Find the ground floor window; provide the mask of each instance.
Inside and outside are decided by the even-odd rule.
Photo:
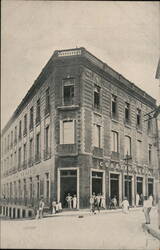
[[[102,194],[103,190],[102,191],[103,187],[103,172],[100,172],[92,171],[92,194],[95,193],[95,195]]]
[[[117,205],[119,205],[119,174],[110,174],[110,199],[113,199],[115,197],[117,201]]]
[[[132,205],[132,176],[125,176],[125,183],[124,188],[125,188],[124,192],[124,196],[127,197],[128,200],[130,205]]]
[[[153,186],[154,182],[153,178],[148,178],[148,196],[151,195],[153,196]]]

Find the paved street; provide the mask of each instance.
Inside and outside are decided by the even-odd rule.
[[[121,212],[90,215],[91,214],[86,215],[82,218],[78,218],[78,216],[59,216],[47,218],[43,218],[42,220],[1,220],[1,248],[51,248],[59,249],[60,248],[73,248],[104,249],[145,249],[154,250],[159,249],[159,244],[158,240],[149,235],[142,230],[142,224],[144,221],[144,216],[141,210],[137,211],[133,211],[128,214],[122,214]],[[152,210],[151,217],[155,219],[155,210]]]

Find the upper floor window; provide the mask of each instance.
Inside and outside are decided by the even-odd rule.
[[[64,105],[70,105],[74,104],[74,79],[66,79],[68,80],[64,80],[63,83],[63,99]]]
[[[100,87],[96,85],[94,85],[94,108],[99,109],[100,107]]]
[[[23,159],[24,163],[26,163],[27,155],[27,153],[26,142],[23,147]]]
[[[10,137],[10,135],[8,135],[8,144],[7,149],[9,150]]]
[[[33,107],[31,107],[30,112],[30,130],[33,129],[33,122],[34,124],[33,117]]]
[[[125,142],[124,147],[124,151],[125,157],[126,155],[131,156],[131,137],[127,136],[125,136]]]
[[[152,145],[150,143],[148,146],[148,155],[149,165],[152,161]]]
[[[21,139],[22,135],[22,128],[21,119],[19,122],[19,139]]]
[[[148,133],[151,132],[152,126],[152,120],[149,116],[149,118],[147,122],[147,127]]]
[[[137,149],[136,147],[137,151],[137,161],[140,162],[141,161],[142,151],[142,142],[139,140],[137,140]]]
[[[14,141],[15,145],[17,142],[17,126],[15,126]]]
[[[113,95],[112,96],[112,102],[111,107],[112,111],[111,109],[112,114],[112,118],[117,118],[117,96]]]
[[[37,100],[36,111],[36,123],[40,122],[40,99]]]
[[[126,102],[125,103],[125,122],[128,123],[129,123],[130,119],[130,104]]]
[[[25,114],[24,117],[24,129],[23,134],[26,135],[27,133],[27,114]]]
[[[48,153],[49,147],[49,127],[48,125],[45,129],[45,144],[46,150]]]
[[[50,91],[49,86],[46,90],[46,91],[45,95],[46,93],[46,97],[45,110],[45,114],[48,114],[50,111]]]
[[[18,168],[21,168],[21,146],[18,151]]]
[[[118,152],[118,133],[116,131],[112,131],[111,138],[111,151],[114,152]]]
[[[138,107],[137,110],[137,120],[136,118],[137,123],[137,127],[140,128],[141,126],[141,111]]]
[[[46,198],[48,199],[50,195],[50,190],[49,186],[50,188],[49,179],[49,173],[47,173],[45,174],[46,184]]]
[[[94,139],[93,143],[94,141],[94,146],[100,148],[101,148],[101,126],[96,124],[94,124]]]
[[[13,146],[13,131],[11,131],[11,149]]]
[[[40,160],[40,134],[39,132],[36,136],[36,154],[35,158],[36,162],[39,162]]]
[[[75,121],[73,120],[64,120],[66,121],[62,121],[62,128],[60,132],[60,143],[63,144],[74,144],[75,142]]]

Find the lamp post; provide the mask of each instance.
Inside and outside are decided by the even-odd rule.
[[[126,158],[124,158],[124,161],[126,161],[127,171],[127,197],[129,203],[129,177],[128,164],[128,160],[132,159],[132,157],[128,155],[128,150],[127,153]]]

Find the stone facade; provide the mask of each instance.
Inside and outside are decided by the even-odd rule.
[[[103,193],[107,207],[109,203],[109,196],[117,195],[119,206],[126,193],[126,175],[130,180],[129,188],[130,196],[130,204],[134,207],[136,200],[137,186],[139,185],[139,194],[148,195],[150,191],[155,196],[155,170],[158,166],[156,138],[157,131],[155,118],[149,126],[144,120],[144,115],[157,106],[155,100],[135,85],[84,49],[84,48],[55,52],[23,100],[2,132],[2,158],[1,162],[2,190],[1,195],[6,197],[8,204],[12,203],[12,206],[25,207],[33,207],[42,195],[49,207],[52,200],[60,200],[64,206],[67,193],[76,194],[78,202],[77,208],[89,207],[89,198],[92,192]],[[67,143],[64,138],[64,127],[68,121],[74,129],[72,142]],[[126,157],[125,146],[126,135],[130,142],[130,154],[132,158],[128,163],[128,170],[125,159]],[[117,135],[116,150],[113,150],[112,130]],[[113,98],[116,98],[116,115],[113,111]],[[140,111],[140,123],[137,127],[137,110]],[[33,129],[30,125],[32,106],[33,108]],[[22,135],[19,139],[19,125],[20,120]],[[129,111],[125,111],[125,105],[129,105]],[[26,125],[24,119],[24,115],[28,115]],[[37,105],[41,106],[38,117]],[[137,146],[137,140],[141,146],[141,151]],[[21,148],[21,159],[19,159],[19,148]],[[32,150],[30,150],[31,139],[33,141]],[[125,115],[130,115],[126,122]],[[17,135],[14,133],[17,126]],[[150,157],[149,154],[149,144],[150,146]]]

